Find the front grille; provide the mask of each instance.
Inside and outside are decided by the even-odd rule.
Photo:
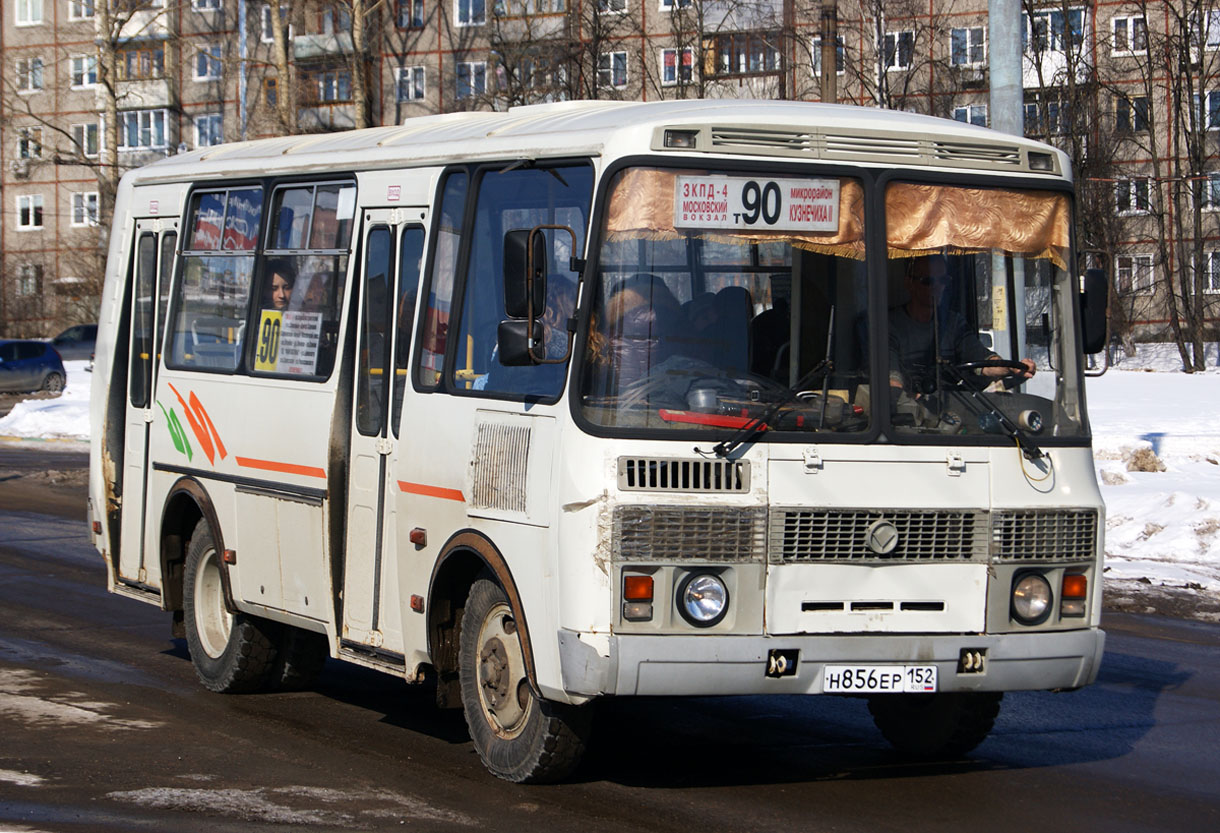
[[[1020,167],[1022,163],[1020,149],[1016,145],[982,144],[939,141],[932,144],[934,155],[937,160],[947,162],[982,162]]]
[[[749,491],[749,462],[744,460],[709,460],[668,458],[620,457],[617,464],[618,486],[621,491],[639,491],[740,493]]]
[[[987,513],[979,511],[876,510],[860,509],[816,510],[778,509],[772,511],[769,534],[769,550],[772,562],[787,563],[876,560],[893,561],[952,561],[985,560],[988,554],[987,529]],[[869,548],[868,539],[870,529],[879,521],[888,521],[898,532],[898,542],[893,551],[883,555]]]
[[[811,132],[796,130],[787,130],[780,128],[766,129],[737,128],[716,126],[711,128],[711,144],[715,150],[730,150],[735,148],[750,151],[771,150],[800,155],[814,153],[816,149],[817,136]]]
[[[1031,509],[1027,510],[1006,510],[995,513],[992,532],[993,552],[997,560],[1090,560],[1095,557],[1098,516],[1095,509],[1061,510]]]
[[[695,561],[734,562],[763,560],[766,542],[767,507],[728,508],[724,507],[690,507],[622,505],[615,508],[613,518],[613,558],[619,561]]]

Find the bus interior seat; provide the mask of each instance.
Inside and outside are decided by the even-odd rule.
[[[750,323],[753,316],[753,301],[749,290],[741,286],[726,286],[718,291],[715,298],[718,338],[715,343],[715,363],[718,367],[746,372],[750,367]]]

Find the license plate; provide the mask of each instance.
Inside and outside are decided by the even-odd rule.
[[[937,667],[933,665],[826,665],[823,674],[823,692],[828,693],[925,693],[937,691]]]

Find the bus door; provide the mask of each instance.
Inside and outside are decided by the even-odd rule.
[[[119,577],[128,583],[148,584],[147,560],[157,560],[156,531],[147,531],[147,474],[151,466],[148,456],[150,430],[157,417],[155,387],[178,237],[178,221],[174,219],[142,219],[136,221],[130,301],[130,337],[125,439],[120,558],[118,567]],[[174,431],[172,425],[160,429]]]
[[[398,571],[393,492],[388,490],[398,446],[398,429],[405,385],[409,384],[407,359],[425,236],[425,209],[368,209],[364,213],[363,261],[360,266],[360,295],[356,362],[353,397],[347,519],[343,577],[342,640],[399,656],[403,651],[401,608],[398,603]]]

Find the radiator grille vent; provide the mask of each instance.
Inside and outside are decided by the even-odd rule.
[[[613,556],[618,561],[666,561],[679,560],[725,562],[758,561],[763,559],[766,543],[766,507],[729,508],[721,507],[662,507],[638,505],[623,505],[616,508],[614,514]]]
[[[528,426],[491,423],[482,423],[477,426],[472,462],[472,491],[471,508],[526,513],[527,479],[530,431]]]
[[[932,146],[935,157],[938,161],[983,162],[993,164],[1001,164],[1020,167],[1022,163],[1019,147],[1008,145],[992,145],[945,142],[934,142]]]
[[[848,560],[923,561],[953,561],[986,560],[988,554],[987,514],[979,511],[924,511],[847,509],[843,510],[813,510],[775,509],[770,523],[769,546],[772,561],[786,563]],[[869,547],[869,532],[881,520],[892,524],[898,535],[898,543],[891,553],[882,555]]]
[[[761,129],[714,127],[710,130],[712,148],[720,150],[742,149],[755,152],[762,150],[782,151],[797,154],[813,154],[816,150],[817,136],[811,132],[779,129]]]
[[[1008,510],[997,513],[993,523],[992,540],[996,559],[1008,560],[1090,560],[1095,556],[1098,517],[1096,510]]]
[[[642,491],[722,493],[740,493],[749,491],[749,461],[709,460],[666,458],[620,457],[618,461],[618,488],[625,491]]]

